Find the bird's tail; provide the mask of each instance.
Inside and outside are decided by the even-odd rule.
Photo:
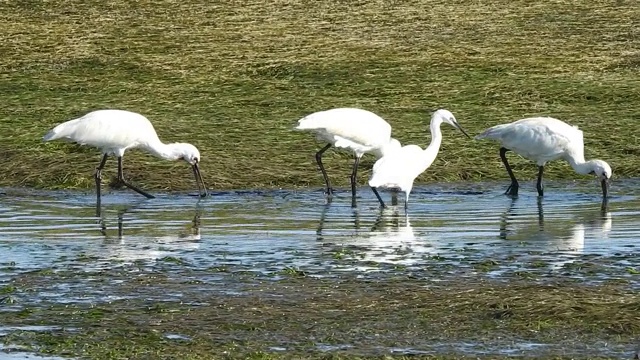
[[[485,139],[496,139],[500,138],[501,131],[504,124],[502,125],[498,125],[487,129],[483,132],[482,133],[475,136],[474,139],[478,140]]]
[[[51,130],[43,137],[43,141],[50,141],[59,139],[64,138],[68,136],[71,128],[70,125],[72,125],[80,119],[75,119],[63,123],[58,125]]]
[[[305,118],[303,118],[298,121],[298,125],[293,129],[298,130],[302,130],[311,129],[315,127],[311,126],[309,119]]]
[[[319,113],[314,113],[306,116],[299,120],[297,127],[294,128],[297,130],[303,130],[323,128],[324,127],[321,122],[324,117],[317,116],[323,112],[317,112]]]
[[[46,142],[46,141],[50,141],[58,139],[63,136],[60,135],[61,132],[59,128],[60,128],[60,125],[59,125],[57,126],[51,130],[45,135],[44,136],[42,140]]]

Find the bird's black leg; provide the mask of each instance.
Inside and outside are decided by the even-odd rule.
[[[124,179],[123,172],[122,161],[122,157],[118,157],[118,182],[119,182],[124,185],[138,193],[150,199],[155,197],[142,190],[131,184]]]
[[[539,169],[537,182],[536,186],[538,193],[538,194],[541,198],[543,195],[543,191],[542,180],[543,176],[544,166],[539,166]]]
[[[322,161],[322,156],[324,152],[332,146],[333,145],[329,143],[324,147],[316,153],[316,161],[322,173],[326,186],[326,195],[328,196],[332,196],[333,194],[333,190],[331,187],[330,182],[325,169],[324,168]]]
[[[352,207],[356,207],[356,191],[357,173],[357,169],[359,164],[360,158],[361,157],[355,156],[355,160],[352,172],[350,179],[351,180],[352,200]]]
[[[98,166],[96,167],[94,175],[96,186],[97,201],[96,202],[96,216],[100,216],[101,200],[101,172],[105,165],[107,160],[108,156],[107,154],[104,154],[102,159]]]
[[[537,201],[538,212],[539,222],[539,227],[542,232],[544,229],[544,215],[542,203],[542,198],[538,196]]]
[[[371,187],[372,190],[380,203],[382,208],[385,208],[386,206],[383,201],[375,187]]]
[[[510,151],[502,146],[500,149],[500,156],[503,163],[511,179],[511,183],[509,187],[507,189],[505,193],[506,194],[512,196],[517,196],[518,192],[519,185],[517,180],[514,175],[512,170],[505,155],[507,151]]]

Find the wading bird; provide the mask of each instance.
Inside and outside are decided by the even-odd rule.
[[[416,145],[407,145],[396,151],[382,157],[374,164],[372,176],[369,181],[369,185],[378,199],[382,207],[386,207],[376,189],[380,187],[383,188],[398,189],[405,192],[405,209],[407,208],[409,196],[415,179],[431,165],[437,156],[442,140],[442,134],[440,126],[443,122],[451,125],[460,130],[465,136],[470,137],[460,126],[451,112],[447,110],[442,109],[435,111],[432,115],[430,125],[430,130],[432,137],[431,142],[425,150]]]
[[[545,163],[559,159],[565,159],[577,173],[585,175],[590,174],[596,175],[600,180],[604,199],[608,196],[609,181],[612,175],[612,170],[608,163],[599,159],[585,161],[584,155],[583,132],[577,128],[557,119],[548,117],[536,117],[519,120],[511,123],[498,125],[490,128],[475,137],[477,139],[488,139],[497,141],[501,144],[500,157],[511,179],[511,183],[504,194],[517,197],[519,185],[505,155],[508,150],[512,151],[529,160],[535,161],[538,166],[537,192],[539,196],[543,196],[543,188],[542,181]]]
[[[179,143],[165,144],[161,142],[149,120],[141,114],[123,110],[98,110],[89,113],[79,118],[68,121],[58,125],[50,131],[43,137],[43,141],[50,141],[60,139],[98,148],[102,151],[103,157],[96,169],[94,175],[96,184],[97,200],[97,206],[99,210],[101,198],[101,172],[105,165],[108,155],[116,156],[118,160],[118,183],[123,185],[148,198],[153,198],[153,196],[126,181],[123,175],[122,158],[125,151],[132,148],[141,148],[149,152],[153,155],[168,160],[183,160],[189,163],[192,167],[200,196],[207,197],[207,191],[199,169],[200,153],[196,147],[187,143]]]
[[[299,120],[296,130],[307,130],[315,133],[318,140],[329,143],[316,153],[316,161],[322,173],[326,186],[326,193],[329,198],[334,194],[322,162],[322,154],[332,146],[348,149],[354,153],[355,159],[351,176],[352,206],[356,207],[356,178],[357,170],[361,157],[366,153],[372,153],[378,158],[401,148],[400,141],[391,138],[391,126],[379,116],[369,111],[355,108],[337,108],[313,113]]]

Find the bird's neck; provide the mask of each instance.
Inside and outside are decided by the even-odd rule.
[[[431,121],[430,126],[431,137],[431,141],[428,147],[424,150],[423,155],[423,162],[429,166],[430,166],[437,156],[441,145],[442,139],[442,133],[440,127],[442,121]]]
[[[593,170],[593,166],[592,161],[585,161],[583,154],[577,153],[570,153],[566,158],[566,160],[575,171],[580,174],[585,175],[590,174]]]
[[[146,143],[140,146],[151,154],[157,157],[168,160],[175,160],[179,159],[180,155],[177,150],[174,144],[165,144],[158,140],[159,141],[154,141]]]

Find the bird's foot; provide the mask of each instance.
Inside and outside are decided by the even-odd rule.
[[[512,183],[507,189],[505,193],[507,195],[513,197],[517,197],[518,195],[519,184]]]
[[[326,188],[324,191],[325,196],[330,197],[332,197],[334,195],[335,191],[333,188]]]
[[[125,185],[124,181],[121,179],[116,178],[118,177],[113,177],[109,183],[109,187],[112,189],[121,189],[126,186]]]

